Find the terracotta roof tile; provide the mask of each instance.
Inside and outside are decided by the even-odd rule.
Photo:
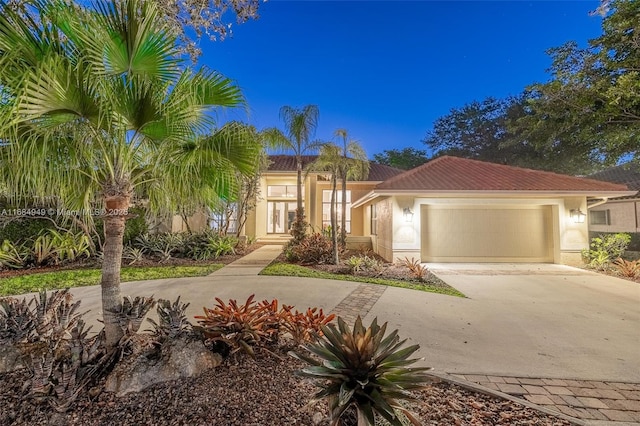
[[[405,172],[402,170],[388,166],[372,162],[370,162],[370,169],[368,177],[365,181],[383,181]],[[296,165],[295,156],[291,155],[270,155],[269,157],[270,163],[267,171],[276,172],[282,171],[287,172],[292,172],[296,170]],[[314,155],[306,155],[302,157],[304,168],[318,157]]]
[[[449,156],[443,156],[385,181],[376,186],[376,190],[457,191],[605,191],[628,191],[627,187],[623,185],[535,170]]]

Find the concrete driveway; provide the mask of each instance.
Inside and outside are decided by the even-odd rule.
[[[484,374],[525,377],[554,377],[599,380],[640,382],[640,284],[558,265],[439,265],[429,265],[440,278],[469,296],[461,298],[390,287],[386,287],[364,319],[367,323],[377,316],[380,321],[389,321],[391,329],[400,328],[400,336],[422,345],[419,355],[425,357],[424,364],[440,372],[467,374]],[[359,283],[329,280],[248,275],[243,268],[226,267],[212,276],[197,278],[168,279],[127,283],[122,285],[122,294],[134,296],[140,295],[173,300],[180,294],[182,301],[191,303],[188,313],[190,317],[201,314],[203,306],[213,307],[215,295],[226,301],[231,297],[243,301],[252,293],[258,300],[278,298],[283,303],[295,305],[300,310],[312,305],[322,307],[326,312],[357,298]],[[100,287],[94,286],[72,289],[74,296],[82,301],[81,310],[91,310],[86,319],[99,327],[97,319],[100,315]]]
[[[392,288],[387,289],[367,316],[367,321],[376,316],[401,329],[401,335],[420,343],[425,363],[442,372],[512,376],[555,377],[599,380],[640,381],[640,284],[560,265],[521,265],[429,264],[430,268],[442,279],[468,296],[464,299]]]

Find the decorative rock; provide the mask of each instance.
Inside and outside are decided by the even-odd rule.
[[[104,389],[109,392],[114,392],[119,397],[131,392],[138,392],[154,384],[178,379],[198,376],[204,372],[221,364],[223,358],[219,355],[208,350],[201,341],[184,337],[175,339],[165,345],[162,349],[162,354],[158,358],[150,359],[143,355],[137,357],[129,362],[120,362],[107,378]]]
[[[0,346],[0,373],[10,372],[22,367],[21,358],[21,352],[14,346],[9,344]]]

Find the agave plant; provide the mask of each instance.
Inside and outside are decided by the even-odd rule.
[[[352,331],[342,318],[338,317],[338,325],[330,324],[321,327],[324,337],[314,343],[308,344],[304,347],[316,357],[290,351],[291,356],[306,362],[311,365],[298,372],[299,375],[316,379],[321,390],[313,396],[315,400],[328,400],[332,426],[341,425],[341,420],[350,407],[355,408],[358,418],[358,425],[374,425],[377,414],[394,426],[403,426],[397,414],[401,412],[413,425],[421,425],[415,416],[397,401],[413,398],[409,391],[422,388],[429,379],[423,372],[430,368],[408,367],[419,359],[408,359],[419,348],[418,344],[402,348],[407,339],[400,341],[396,329],[385,337],[387,323],[379,326],[376,318],[367,329],[362,324],[362,319],[358,316]]]

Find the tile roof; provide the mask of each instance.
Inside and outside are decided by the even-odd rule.
[[[396,168],[372,162],[370,162],[370,169],[368,177],[364,181],[383,181],[403,173],[404,171]],[[296,163],[295,156],[291,155],[269,155],[270,163],[268,169],[269,172],[292,172],[296,170]],[[304,155],[302,157],[303,167],[305,167],[316,159],[317,155]]]
[[[610,182],[616,183],[625,184],[632,190],[640,190],[640,164],[635,162],[629,162],[624,164],[609,168],[599,172],[589,175],[588,178]]]
[[[427,163],[389,179],[377,185],[375,190],[458,191],[575,191],[579,192],[594,191],[598,192],[621,191],[628,191],[627,187],[623,185],[535,170],[516,167],[450,156],[442,156]]]

